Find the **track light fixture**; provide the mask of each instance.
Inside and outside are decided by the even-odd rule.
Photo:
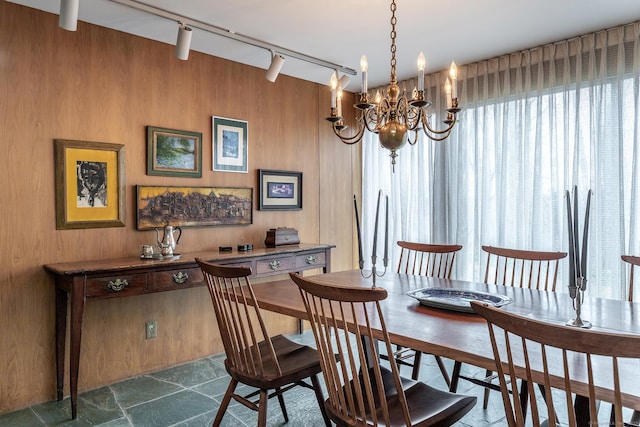
[[[192,29],[182,23],[178,23],[180,24],[177,38],[175,55],[178,59],[183,60],[187,60],[189,55],[190,48],[192,36]]]
[[[76,31],[77,27],[78,14],[79,10],[79,0],[60,0],[59,27],[69,31]]]
[[[345,89],[349,83],[351,79],[350,75],[344,74],[338,79],[338,85],[343,89]],[[336,76],[338,71],[336,69]]]
[[[267,80],[274,83],[285,61],[285,57],[277,53],[272,51],[271,63],[267,71],[265,76]]]

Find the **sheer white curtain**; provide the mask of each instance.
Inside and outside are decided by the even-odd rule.
[[[364,242],[370,242],[377,191],[381,189],[390,196],[390,248],[395,249],[395,241],[403,239],[436,243],[457,243],[464,246],[456,262],[455,278],[481,280],[484,259],[480,246],[489,245],[538,250],[567,250],[566,209],[565,191],[577,185],[581,231],[588,188],[592,190],[588,270],[589,294],[619,299],[624,296],[627,280],[620,254],[640,254],[640,146],[640,22],[628,25],[465,66],[459,67],[461,112],[458,126],[445,142],[434,142],[424,138],[416,145],[400,149],[395,175],[390,169],[388,153],[379,146],[376,135],[368,135],[363,144],[363,227],[370,227]],[[428,99],[437,99],[432,119],[438,122],[444,75],[427,76]],[[565,264],[558,280],[563,290],[568,275]],[[391,264],[395,265],[399,251],[393,250]]]

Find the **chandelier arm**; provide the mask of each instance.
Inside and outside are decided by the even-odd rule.
[[[364,127],[371,132],[376,132],[378,125],[380,115],[377,113],[376,109],[371,109],[366,111],[363,115],[362,120]]]
[[[420,125],[422,121],[422,117],[426,115],[423,110],[423,108],[410,107],[406,115],[406,125],[409,130],[414,131],[420,129]]]
[[[457,121],[457,117],[454,113],[451,121],[448,125],[446,129],[440,130],[435,129],[431,128],[425,115],[423,115],[422,119],[423,129],[426,135],[430,133],[436,135],[444,135],[445,133],[448,137],[449,132],[450,133]],[[444,138],[438,140],[446,139],[446,135]]]
[[[368,114],[365,118],[365,123],[369,131],[377,133],[382,125],[386,122],[388,116],[391,109],[390,101],[386,98],[383,98],[379,103],[375,109],[372,109],[367,112]]]
[[[430,139],[437,142],[446,140],[450,135],[451,131],[451,129],[450,129],[446,131],[445,132],[441,137],[435,136],[425,131],[425,135]]]
[[[334,133],[344,144],[351,145],[355,144],[361,141],[364,134],[365,127],[362,126],[358,126],[358,131],[352,136],[348,137],[341,135],[341,131],[337,129],[335,125],[331,128],[333,128]]]
[[[407,142],[412,146],[416,144],[418,140],[418,129],[414,129],[416,130],[413,130],[414,134],[414,137],[413,142],[410,137],[410,136],[408,137]]]

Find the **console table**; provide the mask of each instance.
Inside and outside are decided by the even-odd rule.
[[[117,298],[186,288],[205,285],[202,273],[194,258],[199,258],[219,264],[250,267],[254,278],[259,278],[321,268],[324,273],[330,272],[331,249],[336,245],[315,245],[301,244],[293,246],[285,246],[274,248],[261,248],[245,252],[220,253],[212,251],[192,252],[164,259],[142,259],[134,257],[108,260],[71,262],[44,265],[44,268],[55,278],[55,303],[57,399],[63,400],[65,345],[68,303],[70,298],[70,383],[72,418],[77,419],[77,393],[82,325],[85,301],[109,298]]]

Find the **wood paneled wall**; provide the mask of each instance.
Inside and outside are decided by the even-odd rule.
[[[329,97],[327,87],[281,75],[274,84],[264,79],[264,71],[191,51],[188,62],[175,59],[173,46],[80,22],[76,33],[57,28],[58,16],[6,2],[0,2],[0,210],[0,326],[0,414],[55,398],[54,307],[53,282],[41,265],[56,262],[137,256],[140,244],[154,242],[154,232],[135,230],[135,185],[172,185],[257,187],[257,169],[297,170],[303,172],[303,210],[283,212],[255,211],[251,226],[192,228],[185,229],[179,246],[180,253],[248,242],[262,246],[268,228],[279,226],[297,227],[303,242],[336,244],[332,266],[334,272],[353,267],[352,196],[359,188],[358,148],[346,146],[335,139],[325,118]],[[200,288],[89,303],[85,312],[79,386],[81,392],[127,378],[223,351],[206,289]],[[120,143],[126,145],[126,228],[71,230],[55,230],[53,139],[59,139]],[[202,179],[146,176],[146,125],[203,132],[203,175]],[[249,174],[211,172],[211,118],[215,115],[249,121]],[[271,314],[268,322],[273,332],[294,331],[295,320]],[[158,321],[158,338],[144,340],[144,323],[151,319]]]

